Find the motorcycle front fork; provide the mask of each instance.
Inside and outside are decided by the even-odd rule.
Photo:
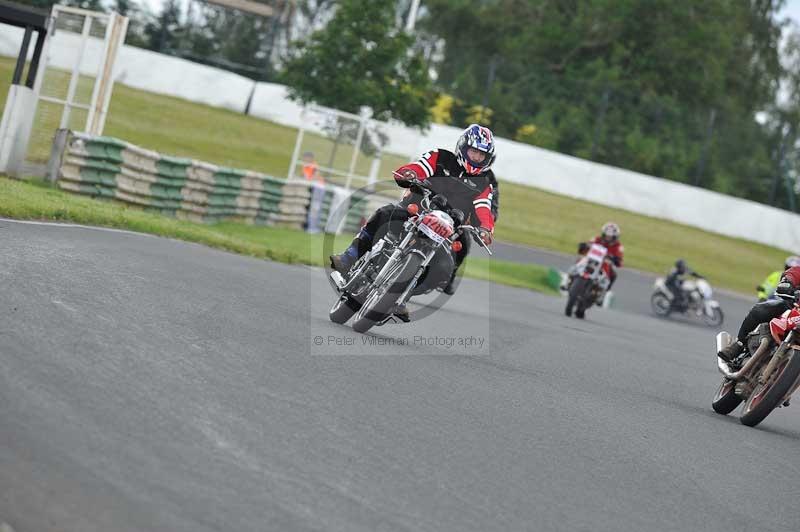
[[[416,272],[415,276],[398,299],[397,302],[398,305],[405,303],[409,298],[409,294],[417,284],[417,282],[420,277],[425,270],[425,269],[432,259],[435,253],[435,248],[428,251],[423,262]]]

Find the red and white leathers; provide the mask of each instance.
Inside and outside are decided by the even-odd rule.
[[[623,259],[624,247],[618,239],[610,243],[600,235],[590,240],[588,244],[585,242],[580,243],[578,251],[580,255],[585,255],[589,248],[591,243],[603,245],[607,250],[607,256],[610,260],[605,262],[603,266],[604,271],[609,279],[609,290],[614,283],[617,277],[616,267],[622,267]],[[571,278],[575,274],[577,263],[569,268],[567,272],[568,277]],[[562,288],[566,288],[565,284]]]
[[[436,193],[445,196],[450,206],[463,212],[465,224],[483,228],[480,235],[485,244],[491,245],[495,219],[494,213],[498,207],[494,193],[495,178],[491,170],[470,175],[459,163],[454,153],[443,149],[438,149],[426,153],[416,161],[402,166],[395,171],[395,179],[400,187],[409,188],[411,179],[430,182],[430,186]],[[346,274],[354,262],[372,248],[373,240],[380,230],[392,222],[402,222],[410,216],[407,207],[413,203],[418,203],[423,198],[409,189],[399,203],[386,205],[376,210],[365,223],[348,248],[341,254],[331,256],[331,267],[342,274]],[[454,254],[455,269],[453,276],[469,251],[470,240],[465,233],[459,236],[462,248]],[[445,293],[452,294],[452,289],[444,288]],[[451,287],[453,278],[447,286]]]
[[[480,226],[492,234],[494,227],[494,217],[491,209],[492,205],[494,176],[491,170],[476,175],[468,174],[458,161],[454,153],[444,149],[437,149],[426,153],[416,161],[402,166],[396,172],[395,177],[399,186],[406,186],[403,179],[397,176],[409,175],[409,170],[418,180],[430,180],[435,191],[444,195],[452,206],[464,212],[466,224]],[[403,206],[416,201],[408,191],[401,202]]]
[[[624,247],[619,240],[609,243],[601,236],[597,236],[591,240],[591,242],[605,246],[608,251],[608,256],[611,257],[616,267],[622,267],[623,263]]]

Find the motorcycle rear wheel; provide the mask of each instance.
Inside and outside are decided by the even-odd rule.
[[[594,285],[593,281],[586,279],[584,290],[578,295],[575,313],[576,318],[584,319],[586,311],[593,305],[595,297],[594,290]]]
[[[782,401],[800,375],[800,353],[794,349],[787,361],[785,359],[775,371],[776,376],[770,383],[758,385],[749,396],[744,406],[740,420],[742,424],[753,427],[757,425],[767,417]]]
[[[423,258],[415,253],[410,253],[389,272],[381,285],[373,288],[369,293],[361,308],[355,315],[352,327],[356,332],[365,333],[392,312],[400,296],[414,277],[423,262]]]
[[[742,398],[735,394],[735,382],[726,378],[723,379],[718,388],[712,401],[712,407],[714,411],[722,415],[726,415],[733,411],[743,400]]]
[[[657,316],[662,317],[668,317],[672,310],[672,305],[670,300],[661,292],[655,292],[651,297],[651,307],[653,311]]]

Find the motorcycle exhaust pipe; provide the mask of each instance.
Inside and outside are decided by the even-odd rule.
[[[749,374],[751,370],[763,357],[767,352],[770,342],[768,337],[762,338],[756,351],[739,371],[735,372],[731,372],[727,364],[722,358],[718,357],[718,370],[727,378],[736,381],[744,380]],[[729,344],[730,336],[727,332],[721,332],[717,337],[718,352]],[[724,334],[728,339],[728,343],[721,344],[721,338]]]
[[[341,291],[345,287],[346,281],[340,273],[336,271],[330,273],[330,278],[334,283],[336,285],[337,289]]]
[[[723,349],[732,343],[732,338],[730,334],[725,331],[721,331],[723,332],[718,333],[716,337],[716,342],[717,354]]]

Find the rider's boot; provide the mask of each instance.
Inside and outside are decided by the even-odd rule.
[[[566,274],[562,280],[562,283],[560,287],[561,290],[566,291],[568,290],[576,274],[577,270],[576,265],[571,265],[567,271]]]
[[[343,253],[336,255],[330,255],[331,268],[343,275],[347,274],[354,263],[372,247],[372,240],[363,228],[355,237],[350,245]]]
[[[744,351],[744,346],[741,341],[736,340],[718,352],[718,356],[727,362],[730,363]]]
[[[685,293],[681,292],[676,295],[676,296],[673,300],[673,310],[680,312],[686,312],[688,309],[688,298]]]
[[[330,264],[332,269],[343,275],[347,274],[352,266],[358,258],[357,249],[351,245],[343,253],[336,255],[330,255]]]

